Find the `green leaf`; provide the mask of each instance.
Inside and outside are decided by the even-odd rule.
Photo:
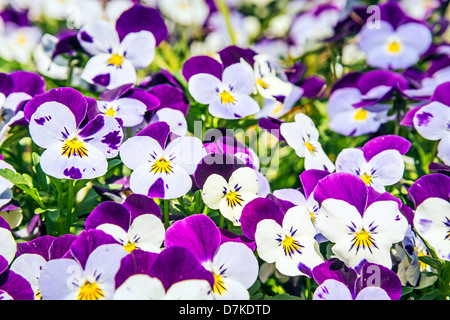
[[[291,295],[290,294],[284,293],[285,294],[274,295],[276,296],[265,298],[268,300],[303,300],[300,297]]]
[[[412,292],[413,292],[414,289],[411,287],[407,287],[403,286],[402,288],[402,292],[401,296],[404,296],[410,294]]]
[[[0,169],[0,176],[6,179],[22,190],[25,194],[29,196],[38,203],[40,207],[44,208],[45,206],[41,199],[40,200],[39,192],[35,187],[34,189],[31,176],[24,174],[17,173],[9,169]]]
[[[432,267],[433,268],[438,269],[442,268],[443,265],[442,262],[437,259],[427,256],[420,256],[418,259],[422,262]]]
[[[60,209],[47,209],[46,212],[47,212],[47,216],[53,221],[57,221],[60,216]]]

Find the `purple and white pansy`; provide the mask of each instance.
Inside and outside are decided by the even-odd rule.
[[[392,245],[403,240],[409,223],[400,210],[401,204],[399,199],[386,192],[382,193],[377,192],[371,187],[366,185],[363,180],[350,173],[333,173],[319,181],[314,191],[314,196],[321,206],[316,222],[316,226],[323,236],[335,244],[332,248],[333,253],[349,267],[356,267],[364,261],[380,264],[388,268],[392,267],[390,252]]]
[[[314,279],[319,285],[314,292],[313,300],[399,300],[402,292],[402,286],[400,280],[394,272],[382,265],[373,263],[365,263],[362,267],[357,270],[345,267],[343,262],[335,258],[327,261],[315,267],[312,272]]]
[[[350,72],[337,81],[332,88],[329,99],[327,103],[327,113],[330,119],[330,128],[334,131],[343,135],[350,136],[357,136],[377,132],[381,125],[391,120],[391,118],[388,114],[392,106],[391,100],[395,93],[401,92],[409,87],[408,81],[401,74],[387,70],[373,70],[366,73],[356,72]]]
[[[348,148],[344,149],[337,155],[336,162],[336,172],[345,172],[353,174],[361,178],[368,186],[372,186],[377,192],[385,192],[385,186],[389,186],[399,182],[403,177],[405,165],[402,155],[407,153],[411,145],[409,141],[399,136],[393,135],[386,135],[377,137],[368,141],[362,148]]]
[[[360,48],[366,55],[367,63],[372,67],[396,70],[401,69],[405,69],[417,63],[423,54],[428,50],[432,43],[432,34],[430,28],[424,22],[413,19],[407,16],[396,2],[392,1],[380,6],[380,19],[375,27],[373,24],[365,24],[360,31],[358,44]]]
[[[130,178],[130,187],[133,192],[149,196],[150,197],[164,199],[173,199],[178,198],[186,194],[192,187],[192,180],[191,176],[195,171],[197,165],[206,154],[205,148],[199,138],[193,137],[176,137],[175,139],[168,141],[170,130],[169,124],[162,122],[156,122],[149,125],[134,136],[126,140],[122,145],[120,149],[120,157],[124,164],[126,166],[132,170]]]
[[[87,179],[99,177],[105,174],[108,168],[107,158],[112,158],[118,155],[119,149],[123,136],[123,130],[117,119],[104,115],[98,115],[91,119],[82,127],[82,123],[87,115],[88,107],[88,100],[77,91],[71,88],[57,88],[43,94],[37,95],[27,103],[24,110],[25,118],[29,123],[30,134],[34,143],[45,149],[41,156],[41,162],[42,170],[47,174],[59,179]]]
[[[307,209],[301,206],[296,206],[290,207],[285,213],[275,200],[267,198],[257,198],[246,205],[242,213],[241,222],[243,234],[250,239],[254,239],[256,243],[256,249],[260,258],[269,263],[274,263],[277,270],[281,273],[287,276],[294,276],[305,275],[311,278],[311,270],[317,265],[323,262],[323,258],[320,252],[318,243],[315,239],[316,234],[316,230],[312,221],[311,216]]]
[[[434,173],[419,178],[409,189],[409,194],[414,202],[415,210],[413,223],[415,229],[434,249],[440,259],[450,260],[450,205],[449,201],[450,197],[450,178],[444,174]]]
[[[123,203],[119,203],[112,201],[107,201],[102,203],[95,208],[86,219],[85,226],[85,230],[95,229],[99,229],[112,236],[121,244],[128,253],[137,249],[159,253],[162,249],[162,244],[164,240],[165,229],[161,219],[161,210],[154,200],[144,195],[136,194],[132,194],[127,197]]]
[[[165,241],[166,248],[177,247],[184,247],[190,250],[196,257],[206,270],[210,271],[214,278],[214,284],[211,293],[214,299],[219,300],[249,300],[249,294],[247,290],[256,281],[258,273],[258,263],[251,249],[245,244],[231,241],[223,242],[220,231],[212,219],[204,215],[193,215],[175,223],[167,229]]]
[[[197,65],[194,63],[186,64],[185,73],[185,78],[188,74],[188,88],[190,93],[195,100],[202,104],[208,105],[208,110],[210,114],[216,117],[224,119],[237,119],[253,115],[260,111],[259,105],[251,96],[255,88],[255,78],[253,68],[245,61],[234,63],[230,66],[224,67],[218,62],[213,59],[209,63],[217,66],[206,73],[201,70],[197,70],[192,67]],[[192,70],[186,70],[187,66],[191,66]],[[193,57],[195,58],[205,60],[205,58],[199,57]]]
[[[147,68],[154,59],[156,46],[167,37],[167,28],[159,12],[149,7],[137,4],[122,13],[116,22],[115,26],[103,20],[95,20],[82,27],[78,34],[78,41],[83,49],[92,56],[84,67],[81,78],[89,83],[98,85],[107,89],[113,89],[126,84],[135,84],[137,80],[136,70]]]

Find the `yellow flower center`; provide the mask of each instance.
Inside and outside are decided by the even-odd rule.
[[[300,253],[300,247],[301,247],[297,240],[296,240],[291,236],[286,236],[284,240],[281,241],[284,252],[286,256],[291,256],[296,252]]]
[[[352,247],[356,245],[356,250],[358,251],[360,247],[367,248],[371,251],[372,246],[374,246],[374,241],[370,234],[370,232],[368,232],[363,228],[360,232],[356,232],[354,237],[353,239],[353,243]]]
[[[230,92],[226,91],[221,91],[219,95],[222,103],[225,104],[232,103],[236,102],[235,101],[234,97],[232,96]]]
[[[361,179],[365,182],[365,184],[369,186],[371,184],[372,176],[371,176],[366,173],[362,176],[361,175]]]
[[[263,89],[267,89],[268,88],[268,84],[264,82],[260,77],[257,81],[257,84],[263,88]]]
[[[214,284],[212,290],[215,293],[219,295],[220,295],[224,294],[227,290],[225,286],[221,275],[213,272],[214,280]]]
[[[128,242],[125,246],[124,244],[124,249],[129,253],[130,253],[137,248],[135,244],[135,243]]]
[[[104,293],[103,292],[99,287],[96,282],[92,283],[91,283],[87,281],[85,283],[80,289],[77,300],[98,300],[104,297]]]
[[[155,174],[158,173],[162,173],[169,174],[173,172],[172,167],[170,163],[170,161],[165,160],[165,158],[163,156],[162,158],[158,160],[152,165],[150,173],[151,172]]]
[[[69,158],[72,156],[78,156],[81,158],[88,156],[88,152],[85,146],[84,145],[83,141],[78,141],[77,137],[74,138],[69,140],[69,139],[66,140],[62,148],[62,156],[66,156]]]
[[[109,116],[114,117],[114,116],[116,112],[117,111],[113,108],[112,107],[108,108],[105,112],[105,114]]]
[[[401,49],[401,45],[400,43],[396,41],[393,41],[388,44],[388,51],[391,53],[397,54],[399,53]]]
[[[113,54],[109,60],[108,61],[108,65],[114,65],[116,67],[120,67],[122,65],[124,58],[123,56],[117,54]]]
[[[307,142],[305,142],[305,146],[312,155],[315,151],[315,148],[311,143]]]
[[[368,111],[361,108],[359,108],[357,112],[356,112],[354,116],[354,120],[361,121],[366,120],[368,113]]]
[[[225,194],[226,199],[227,203],[229,207],[234,207],[238,205],[242,205],[243,200],[239,194],[235,191],[230,191]]]

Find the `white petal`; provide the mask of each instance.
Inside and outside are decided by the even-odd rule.
[[[134,242],[139,249],[151,252],[159,253],[161,249],[160,249],[165,237],[165,229],[161,219],[152,214],[144,214],[135,218],[132,223],[128,231],[128,236],[130,240],[135,240]]]
[[[355,298],[355,300],[391,300],[389,296],[386,292],[386,291],[380,288],[376,287],[364,287],[358,294]]]
[[[405,165],[402,157],[400,153],[396,150],[384,150],[378,154],[373,157],[369,162],[369,167],[376,169],[375,175],[377,180],[379,180],[382,185],[387,186],[392,185],[400,181],[403,176]]]
[[[101,230],[110,235],[122,245],[127,245],[128,241],[128,239],[127,232],[123,229],[117,225],[109,223],[105,223],[96,227],[96,229]]]
[[[84,273],[80,265],[73,259],[67,259],[63,258],[61,259],[56,259],[48,261],[43,267],[38,281],[41,295],[46,300],[74,300],[78,298],[79,288],[85,283],[80,283],[85,280]]]
[[[41,105],[32,116],[30,120],[29,127],[31,137],[37,145],[43,148],[47,148],[56,142],[64,140],[64,135],[68,136],[76,132],[76,125],[75,118],[71,110],[66,106],[57,102],[46,102]]]
[[[319,286],[316,289],[313,296],[313,300],[353,300],[351,293],[345,284],[339,281],[332,279],[327,279]]]
[[[150,122],[163,121],[170,125],[170,131],[180,136],[184,136],[188,133],[188,128],[186,119],[183,113],[179,110],[168,108],[165,108],[158,110],[152,118]]]
[[[11,232],[8,230],[4,228],[0,228],[0,255],[4,257],[8,262],[9,263],[11,263],[14,258],[16,254],[17,246],[14,238]]]
[[[158,141],[150,137],[146,136],[135,136],[128,139],[121,145],[120,150],[120,157],[123,163],[129,168],[133,170],[139,166],[148,163],[148,162],[159,158],[162,154],[162,148]]]
[[[233,87],[232,92],[236,91],[244,94],[249,95],[253,92],[255,85],[255,78],[253,70],[248,63],[236,63],[231,65],[224,69],[222,78],[222,82],[224,86],[229,87],[230,85]]]
[[[131,33],[125,36],[120,45],[119,50],[124,52],[126,59],[129,60],[136,69],[143,69],[150,65],[153,60],[155,56],[155,52],[156,42],[155,38],[152,33],[148,31],[142,30],[143,31],[135,32]]]
[[[225,197],[224,191],[226,192],[228,186],[228,182],[221,176],[217,174],[211,174],[206,180],[203,187],[202,192],[202,198],[205,204],[213,210],[218,210],[220,201]]]
[[[11,266],[11,270],[25,278],[31,285],[35,293],[39,288],[38,279],[41,273],[41,270],[47,262],[41,255],[37,254],[22,254],[14,260]]]
[[[165,295],[165,291],[164,287],[162,283],[159,279],[150,277],[144,274],[136,274],[129,277],[120,287],[116,289],[114,296],[114,300],[160,300],[164,299]]]
[[[438,140],[444,137],[448,132],[448,128],[447,124],[450,119],[450,107],[443,104],[435,101],[428,104],[421,108],[415,115],[413,119],[415,129],[425,138],[429,140]]]
[[[219,88],[223,85],[220,80],[214,76],[209,74],[201,73],[193,75],[189,80],[188,86],[189,91],[193,98],[198,102],[204,104],[209,104],[213,100],[217,98]]]
[[[239,191],[253,193],[257,193],[259,188],[258,177],[254,169],[247,167],[242,167],[234,171],[230,177],[228,185],[235,190],[238,185]]]
[[[208,281],[204,280],[190,279],[192,280],[185,280],[174,283],[167,291],[165,299],[168,300],[212,300],[211,290],[211,286]]]
[[[179,137],[171,142],[164,151],[164,154],[167,155],[169,161],[170,161],[184,169],[188,174],[193,174],[196,169],[198,164],[201,160],[206,154],[206,152],[200,139],[193,137]]]
[[[101,20],[97,20],[87,24],[79,31],[78,35],[78,39],[80,43],[83,48],[87,52],[92,55],[97,55],[101,53],[107,53],[118,47],[119,43],[119,38],[116,31],[113,26],[109,23],[105,21]],[[87,34],[90,37],[82,37]],[[88,39],[93,41],[87,41]]]

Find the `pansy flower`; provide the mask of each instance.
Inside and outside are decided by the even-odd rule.
[[[358,136],[370,133],[377,132],[381,125],[390,120],[388,113],[392,106],[391,100],[396,92],[401,92],[409,87],[409,84],[405,77],[395,72],[387,70],[374,70],[366,73],[356,72],[352,72],[345,75],[335,83],[331,91],[327,105],[327,113],[330,119],[330,128],[334,131],[343,135],[350,136]]]
[[[100,230],[83,230],[71,244],[67,255],[57,259],[53,259],[44,264],[40,275],[38,281],[40,292],[44,300],[91,300],[112,299],[115,291],[115,276],[120,267],[120,262],[122,258],[128,254],[118,242],[111,236]]]
[[[396,2],[391,1],[380,6],[380,21],[377,21],[378,25],[375,27],[370,24],[364,25],[360,31],[358,43],[360,48],[366,55],[366,60],[369,65],[373,67],[398,70],[396,69],[405,69],[413,65],[418,62],[422,54],[426,53],[432,42],[432,34],[428,26],[424,23],[408,17]]]
[[[213,221],[208,216],[202,215],[192,215],[176,222],[167,230],[165,242],[167,248],[176,247],[184,247],[190,250],[196,257],[206,270],[210,271],[214,277],[214,284],[212,288],[212,295],[215,299],[238,300],[249,300],[249,294],[247,290],[256,280],[258,273],[258,263],[251,249],[244,244],[237,242],[221,242],[221,233]]]
[[[214,70],[216,74],[208,73],[199,72],[195,70],[185,70],[195,67],[191,59],[184,69],[185,78],[188,73],[188,88],[190,93],[195,100],[202,104],[208,105],[208,109],[212,116],[224,119],[237,119],[249,116],[257,113],[260,109],[258,104],[251,96],[255,87],[255,76],[252,68],[247,62],[241,62],[235,63],[225,68],[221,71],[222,67],[220,63],[211,58],[210,64],[217,64]]]
[[[316,226],[323,236],[333,243],[332,252],[349,267],[356,267],[363,261],[380,264],[388,268],[392,267],[390,252],[392,245],[403,240],[408,226],[408,222],[401,212],[401,201],[387,192],[378,194],[372,187],[366,185],[363,180],[350,173],[333,173],[322,179],[317,185],[314,192],[314,196],[321,206],[316,222]]]
[[[27,103],[24,110],[25,118],[29,123],[30,134],[34,143],[45,149],[41,157],[41,167],[46,174],[61,179],[89,179],[99,177],[106,173],[108,166],[107,158],[111,158],[117,156],[123,136],[122,128],[116,119],[103,115],[98,115],[82,127],[82,121],[86,118],[88,104],[87,100],[76,90],[69,88],[57,88],[43,94],[37,95]]]
[[[448,98],[448,90],[450,87],[450,83],[448,82],[438,86],[435,91],[431,99],[431,102],[414,110],[413,122],[414,127],[421,136],[428,140],[439,141],[437,149],[437,155],[446,165],[450,165],[450,101]]]
[[[159,99],[155,96],[143,89],[137,88],[132,88],[128,85],[116,89],[105,91],[100,95],[100,99],[97,102],[98,111],[104,114],[120,120],[123,127],[135,127],[143,123],[145,119],[144,117],[147,112],[156,108],[160,105]]]
[[[25,278],[20,275],[9,269],[3,270],[0,267],[0,300],[34,300],[33,291],[29,282]]]
[[[415,208],[414,221],[413,221],[415,230],[433,247],[440,259],[450,260],[450,248],[449,244],[450,236],[450,205],[449,201],[450,197],[450,178],[444,174],[436,173],[423,176],[416,181],[409,189],[409,194],[413,199]]]
[[[254,239],[256,243],[256,249],[260,258],[269,263],[274,263],[277,270],[281,273],[287,276],[297,276],[302,275],[311,276],[311,270],[317,265],[323,262],[323,258],[319,250],[319,245],[315,239],[316,231],[311,219],[309,212],[304,207],[298,206],[291,207],[285,214],[276,201],[269,198],[257,198],[247,204],[242,213],[241,221],[243,234],[250,239]]]
[[[409,141],[399,136],[393,135],[383,135],[370,140],[361,148],[345,148],[339,153],[336,159],[336,172],[345,172],[353,174],[361,178],[368,186],[372,186],[377,192],[385,192],[385,186],[390,186],[400,181],[403,177],[405,166],[402,156],[407,153],[411,145]]]
[[[120,266],[115,278],[116,288],[114,299],[119,300],[212,300],[211,292],[214,281],[213,274],[204,268],[193,253],[188,249],[184,247],[175,246],[166,248],[158,254],[142,251],[134,251],[122,259]]]
[[[94,84],[110,89],[116,88],[125,84],[135,84],[137,80],[136,69],[145,69],[154,59],[156,46],[167,37],[167,28],[161,15],[157,10],[146,6],[135,4],[134,6],[122,13],[116,22],[115,27],[104,20],[95,20],[82,27],[78,34],[78,40],[81,46],[91,57],[84,68],[81,78],[89,83]]]
[[[122,145],[120,149],[120,157],[124,164],[126,166],[132,170],[130,178],[130,187],[133,192],[153,197],[165,199],[174,199],[184,195],[192,188],[192,181],[191,176],[195,171],[197,165],[206,153],[202,143],[197,137],[178,137],[168,142],[170,128],[168,124],[164,122],[156,122],[147,126],[136,135],[126,140]]]
[[[314,279],[319,285],[314,292],[313,300],[400,300],[402,291],[402,286],[400,280],[394,272],[382,265],[371,263],[366,263],[357,271],[345,267],[344,263],[337,259],[333,258],[317,266],[313,270],[313,275]]]
[[[123,203],[119,203],[112,201],[102,202],[90,213],[85,222],[85,229],[99,229],[113,236],[124,248],[128,252],[138,249],[153,252],[160,252],[165,232],[164,226],[161,220],[161,211],[158,205],[151,199],[146,196],[137,194],[132,194],[127,197]]]
[[[222,215],[233,223],[234,225],[239,226],[242,211],[246,204],[257,197],[258,190],[259,186],[258,181],[258,177],[254,169],[246,167],[242,167],[237,169],[231,174],[227,180],[221,175],[214,173],[209,176],[203,184],[202,197],[205,204],[210,208],[214,210],[219,210]]]
[[[43,266],[50,260],[67,257],[70,255],[69,250],[71,244],[77,237],[71,234],[67,234],[59,237],[55,237],[47,235],[41,236],[27,242],[18,243],[16,257],[11,266],[11,270],[25,278],[30,284],[33,290],[36,300],[42,299],[39,287],[39,279]]]
[[[295,116],[295,122],[282,123],[280,127],[280,132],[289,146],[293,148],[296,154],[300,157],[304,158],[304,166],[306,170],[312,169],[327,170],[332,173],[335,169],[335,167],[322,148],[322,146],[319,140],[319,132],[311,118],[302,113],[297,113]]]

